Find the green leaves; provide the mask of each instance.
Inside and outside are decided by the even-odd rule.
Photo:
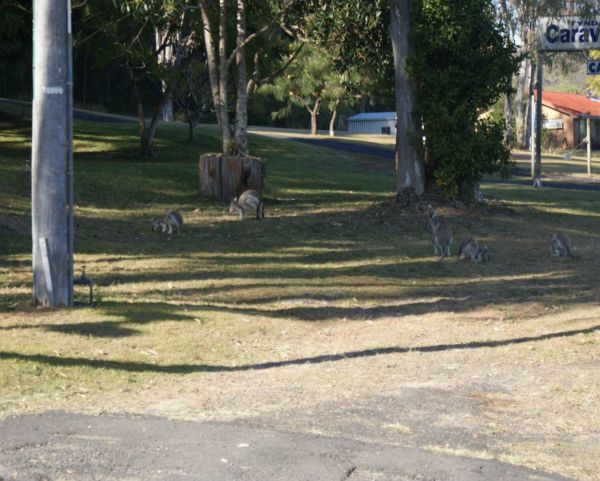
[[[509,151],[503,144],[503,121],[489,118],[478,118],[511,87],[511,80],[518,67],[515,47],[508,42],[501,26],[496,22],[494,9],[490,0],[465,0],[461,2],[447,2],[440,0],[417,0],[414,5],[413,20],[413,39],[415,50],[408,63],[409,72],[416,85],[419,100],[418,113],[423,122],[428,160],[428,174],[447,195],[464,198],[472,194],[472,187],[486,173],[498,172],[508,176],[510,167]]]

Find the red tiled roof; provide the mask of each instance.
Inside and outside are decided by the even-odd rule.
[[[547,106],[552,107],[558,110],[575,115],[583,115],[600,116],[600,102],[596,100],[590,99],[583,95],[568,93],[555,92],[543,90],[542,95],[542,103]]]

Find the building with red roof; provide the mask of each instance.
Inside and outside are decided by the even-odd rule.
[[[549,91],[543,90],[542,95],[542,105],[543,127],[547,133],[549,145],[554,147],[571,149],[578,148],[585,148],[586,128],[587,117],[591,119],[592,149],[600,149],[600,100],[589,98],[583,95]]]

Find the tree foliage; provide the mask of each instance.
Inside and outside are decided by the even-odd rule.
[[[311,116],[311,132],[316,135],[317,121],[322,103],[337,100],[344,96],[345,92],[342,80],[343,76],[334,70],[331,60],[323,50],[305,44],[300,52],[282,75],[278,76],[272,84],[265,85],[261,88],[262,92],[273,94],[279,101],[285,101],[286,105],[278,111],[273,113],[274,118],[286,117],[290,112],[293,104],[304,107]]]
[[[15,97],[14,92],[31,94],[31,82],[32,34],[31,30],[32,18],[32,0],[23,1],[12,1],[2,4],[0,18],[0,96],[7,97]]]
[[[429,182],[434,181],[448,195],[470,199],[474,186],[485,173],[499,172],[508,176],[510,166],[509,149],[503,145],[503,123],[501,119],[480,116],[509,88],[518,66],[514,45],[509,42],[501,25],[495,20],[495,10],[491,0],[465,0],[461,2],[447,2],[440,0],[415,0],[413,31],[414,53],[409,60],[409,71],[416,84],[418,99],[418,114],[422,121],[425,136],[426,174]]]

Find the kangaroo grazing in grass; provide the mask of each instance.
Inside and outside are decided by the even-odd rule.
[[[163,218],[159,219],[155,219],[153,223],[153,231],[172,234],[175,229],[179,235],[183,224],[183,219],[180,213],[176,211],[171,211],[166,214]]]
[[[432,233],[432,239],[434,251],[434,255],[439,253],[441,260],[450,255],[450,249],[453,239],[453,235],[449,227],[444,218],[437,217],[435,209],[430,205],[428,215]]]
[[[563,256],[567,256],[572,258],[576,258],[571,251],[571,243],[570,239],[567,234],[562,233],[558,232],[560,233],[555,233],[550,236],[550,255],[558,257]]]
[[[488,247],[484,245],[480,245],[476,240],[472,238],[468,238],[461,243],[459,247],[458,253],[458,257],[460,260],[465,259],[469,259],[473,261],[477,261],[481,262],[490,261],[491,257]]]
[[[257,191],[253,190],[247,190],[238,197],[234,198],[231,202],[229,210],[230,213],[239,213],[239,220],[243,220],[246,211],[256,210],[256,219],[264,218],[264,203],[261,199]]]

